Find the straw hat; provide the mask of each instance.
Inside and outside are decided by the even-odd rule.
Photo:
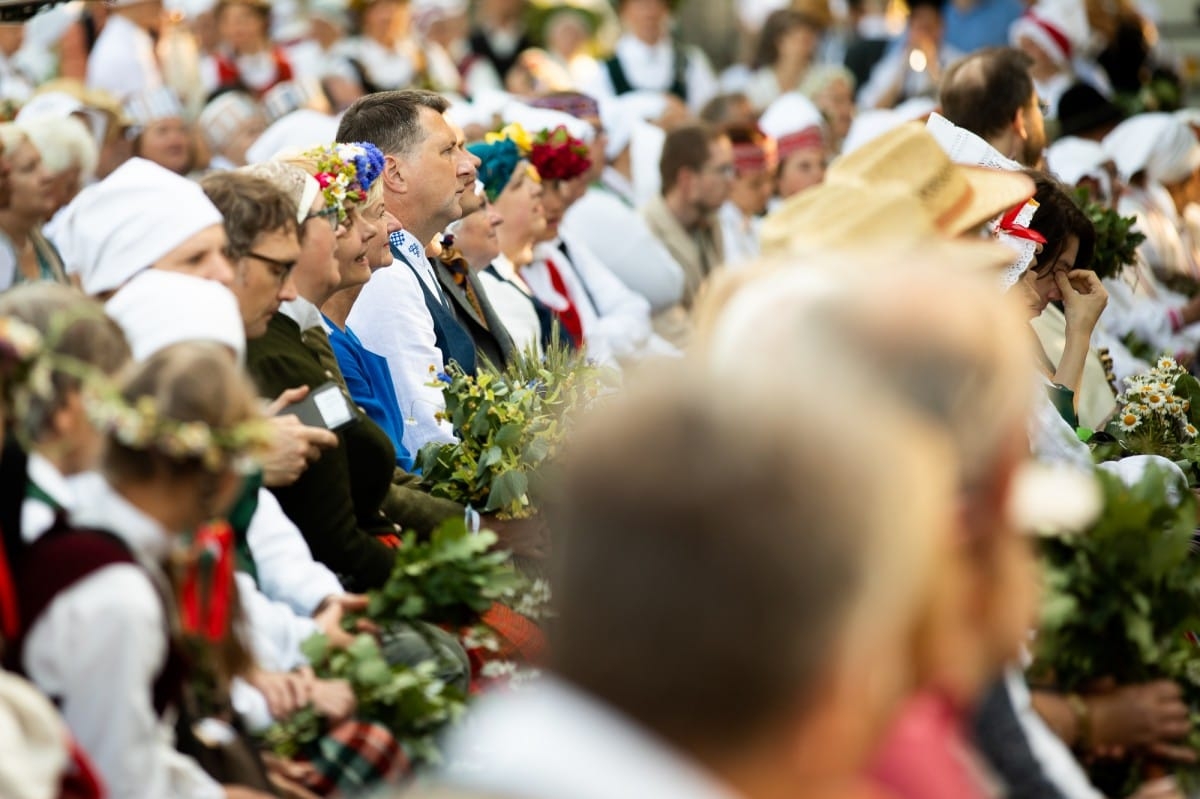
[[[897,183],[918,199],[938,229],[948,235],[960,234],[997,216],[1031,197],[1034,192],[1032,181],[1023,174],[955,164],[920,122],[911,122],[891,131],[832,163],[826,173],[826,181],[832,183]]]
[[[789,198],[764,220],[759,234],[764,258],[811,257],[824,253],[837,252],[859,255],[871,260],[899,262],[908,253],[920,252],[923,258],[929,257],[964,268],[999,269],[1012,261],[1011,249],[984,239],[950,239],[938,230],[911,193],[895,182],[869,184],[853,180],[819,185]]]

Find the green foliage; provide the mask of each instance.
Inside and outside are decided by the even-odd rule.
[[[468,532],[462,519],[456,518],[444,522],[427,541],[418,541],[414,533],[405,534],[402,545],[396,551],[396,561],[390,578],[382,588],[369,592],[368,617],[384,622],[415,621],[462,626],[473,622],[496,601],[514,598],[527,588],[526,581],[512,565],[508,552],[492,550],[497,541],[495,534],[485,530],[475,534]]]
[[[1126,266],[1134,263],[1137,248],[1147,237],[1134,227],[1136,223],[1136,217],[1123,217],[1107,205],[1095,202],[1085,188],[1077,188],[1074,193],[1074,200],[1094,224],[1096,235],[1093,258],[1091,268],[1102,278],[1114,277]]]
[[[453,363],[430,384],[441,388],[446,406],[441,418],[449,419],[459,440],[451,444],[428,444],[419,451],[416,462],[431,493],[507,518],[529,517],[535,513],[530,487],[539,469],[556,454],[566,435],[571,413],[591,403],[602,391],[605,374],[559,341],[556,334],[542,355],[532,346],[516,356],[503,372],[484,362],[473,377]]]
[[[356,717],[381,724],[391,732],[414,761],[437,762],[440,756],[434,738],[448,724],[458,719],[465,710],[465,694],[439,679],[440,664],[432,658],[413,666],[388,663],[375,637],[367,634],[360,635],[345,649],[333,648],[325,635],[317,634],[303,643],[302,649],[320,678],[346,680],[351,684],[358,702]],[[308,707],[267,731],[264,741],[275,753],[293,758],[322,734],[322,723],[312,708]]]
[[[1041,623],[1036,640],[1031,676],[1034,681],[1052,684],[1063,691],[1080,691],[1099,678],[1112,677],[1120,685],[1167,677],[1180,682],[1191,709],[1200,709],[1200,677],[1196,670],[1197,648],[1186,638],[1190,631],[1200,631],[1200,561],[1190,551],[1197,520],[1195,497],[1164,467],[1151,467],[1136,485],[1126,486],[1119,478],[1101,471],[1096,474],[1105,498],[1104,511],[1089,531],[1075,536],[1040,541],[1045,573]],[[1130,777],[1141,768],[1139,762],[1129,761]]]

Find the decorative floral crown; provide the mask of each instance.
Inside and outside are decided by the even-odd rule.
[[[36,329],[12,317],[0,317],[0,379],[7,383],[22,380],[43,350],[42,338]]]
[[[198,459],[209,471],[216,471],[231,460],[239,467],[261,460],[272,446],[274,430],[266,420],[255,419],[224,429],[214,429],[202,421],[183,422],[163,417],[153,396],[141,396],[130,405],[114,388],[93,385],[85,392],[85,405],[90,419],[97,430],[129,448],[142,451],[154,451],[175,460]]]
[[[304,153],[304,157],[316,159],[317,171],[314,176],[323,191],[327,204],[337,208],[339,221],[344,221],[348,214],[348,205],[365,202],[368,191],[382,171],[384,164],[384,155],[374,144],[367,142],[337,143],[312,149]]]
[[[543,180],[570,180],[585,174],[592,164],[587,144],[579,139],[572,137],[564,125],[551,130],[540,131],[534,139],[529,158]]]
[[[490,132],[486,134],[484,142],[476,142],[468,147],[469,151],[480,159],[481,163],[478,169],[478,178],[483,183],[485,193],[490,201],[494,202],[511,180],[518,164],[528,157],[534,140],[520,124],[512,123],[497,132]]]

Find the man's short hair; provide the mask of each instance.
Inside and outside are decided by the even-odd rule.
[[[1030,71],[1032,61],[1027,55],[1013,48],[995,47],[983,49],[961,59],[950,66],[943,78],[940,91],[941,112],[949,121],[986,139],[1002,133],[1013,121],[1018,111],[1030,103],[1034,95],[1034,86]]]
[[[683,169],[700,170],[710,159],[710,144],[725,135],[718,129],[707,125],[688,125],[675,129],[668,133],[664,142],[660,165],[661,189],[664,194],[674,188]]]
[[[303,227],[297,223],[298,209],[294,199],[265,178],[239,171],[213,173],[203,178],[200,184],[205,193],[222,214],[228,242],[226,252],[231,261],[247,255],[260,235],[280,231],[293,232],[302,240]]]
[[[337,133],[337,142],[369,142],[375,144],[384,154],[405,157],[424,140],[426,134],[420,120],[420,109],[429,108],[441,115],[449,108],[449,102],[437,93],[423,90],[408,89],[368,94],[353,103],[343,115]]]
[[[806,390],[766,393],[760,388],[730,388],[728,381],[693,373],[664,375],[630,390],[598,414],[574,441],[561,473],[560,496],[550,512],[558,538],[555,553],[557,619],[552,632],[552,667],[567,680],[677,746],[697,756],[728,755],[734,746],[753,746],[818,703],[820,686],[845,655],[862,617],[895,625],[905,612],[895,607],[866,613],[865,592],[872,590],[866,553],[882,535],[905,537],[913,519],[925,519],[921,529],[938,528],[923,511],[895,512],[904,497],[935,490],[937,468],[917,442],[890,432],[887,450],[931,464],[928,488],[899,487],[881,470],[886,458],[864,457],[845,436],[855,437],[852,410]],[[909,552],[921,551],[924,545],[908,540]],[[912,503],[927,509],[929,493]]]

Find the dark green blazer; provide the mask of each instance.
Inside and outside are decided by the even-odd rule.
[[[380,510],[390,486],[394,467],[394,449],[386,434],[364,414],[338,432],[338,447],[324,452],[292,485],[272,489],[289,518],[300,528],[315,558],[337,573],[350,590],[360,591],[381,586],[390,574],[395,553],[376,536],[395,533],[395,527]],[[304,385],[314,388],[334,378],[302,340],[298,324],[279,312],[272,319],[264,336],[248,342],[247,367],[263,396],[273,399],[286,389]]]

